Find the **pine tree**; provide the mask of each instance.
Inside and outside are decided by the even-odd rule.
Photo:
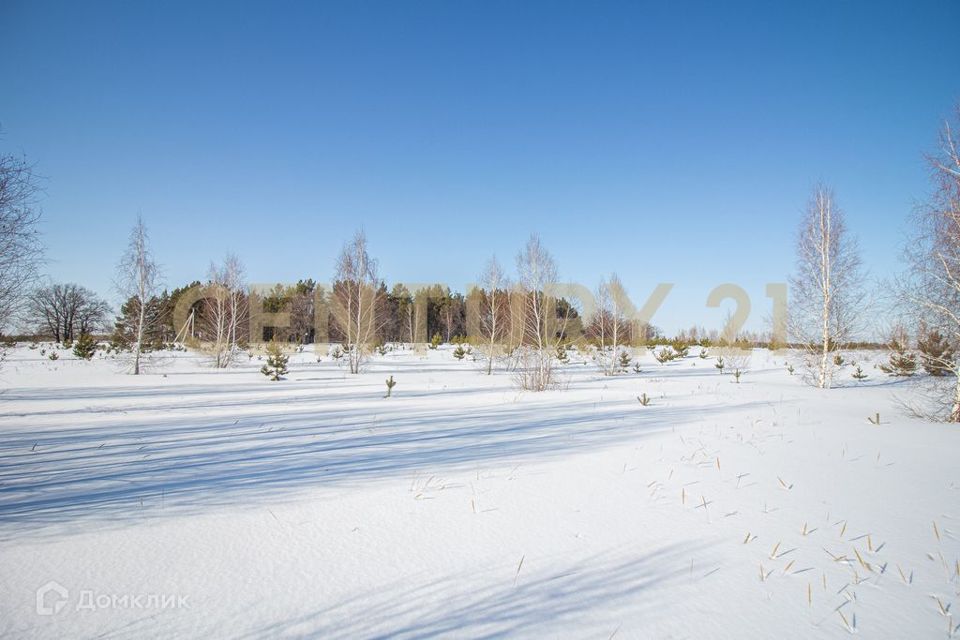
[[[660,350],[655,352],[654,355],[655,359],[662,364],[664,364],[677,358],[677,356],[675,352],[668,348],[664,348]]]
[[[467,352],[464,348],[462,344],[458,344],[456,349],[454,350],[453,355],[458,361],[462,361],[467,354]]]
[[[280,381],[288,372],[287,366],[289,357],[284,354],[280,345],[275,341],[271,341],[267,348],[267,352],[268,356],[267,361],[261,368],[261,373],[269,378],[273,381]]]
[[[558,361],[565,364],[565,363],[569,362],[569,356],[567,352],[566,347],[563,343],[557,345],[556,353],[556,357]]]
[[[631,361],[631,355],[626,351],[621,351],[619,355],[619,365],[622,371],[626,371]]]
[[[726,365],[725,364],[722,356],[718,356],[716,364],[715,362],[715,367],[721,372],[721,376]]]
[[[950,375],[955,357],[955,352],[952,346],[938,330],[925,331],[918,340],[917,347],[920,352],[922,365],[925,371],[932,376],[940,377]]]
[[[890,342],[891,353],[888,364],[882,364],[878,366],[883,372],[893,376],[912,376],[915,372],[918,366],[916,354],[908,352],[907,347],[906,335],[900,334],[893,337]]]
[[[864,373],[860,365],[857,365],[855,371],[852,375],[853,378],[859,381],[861,381],[867,378],[868,374]]]
[[[80,335],[74,345],[73,352],[76,357],[86,360],[91,360],[97,349],[97,343],[90,334],[85,333]]]

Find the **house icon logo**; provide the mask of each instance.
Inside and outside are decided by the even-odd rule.
[[[60,612],[66,604],[69,594],[68,589],[55,581],[50,581],[36,590],[36,611],[38,615],[50,616]]]

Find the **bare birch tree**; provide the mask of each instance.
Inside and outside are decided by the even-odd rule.
[[[214,368],[227,368],[233,363],[239,350],[240,331],[243,323],[247,318],[248,306],[244,278],[244,266],[234,254],[228,254],[221,265],[210,264],[209,274],[210,286],[205,302],[203,318],[207,327]]]
[[[555,341],[554,319],[549,316],[556,311],[548,294],[555,286],[558,278],[556,265],[551,255],[542,245],[538,236],[532,234],[525,247],[517,256],[518,285],[523,299],[523,335],[524,343],[521,347],[521,363],[517,370],[518,382],[523,389],[541,391],[546,389],[553,383],[553,355],[551,347]]]
[[[133,342],[131,346],[132,356],[132,373],[138,376],[141,372],[141,361],[143,353],[145,336],[159,319],[147,309],[151,299],[159,293],[160,277],[159,267],[153,258],[149,248],[148,232],[140,216],[130,233],[128,246],[120,261],[117,270],[117,289],[123,297],[130,300],[133,320],[132,326]]]
[[[364,232],[359,230],[352,240],[346,243],[341,251],[336,266],[336,281],[333,289],[331,314],[334,321],[346,340],[349,367],[352,374],[358,374],[368,354],[369,349],[384,321],[382,311],[384,292],[380,285],[376,260],[370,257]]]
[[[928,159],[935,190],[929,202],[918,208],[914,215],[913,236],[909,240],[905,252],[910,271],[901,289],[901,296],[908,303],[916,324],[926,332],[935,331],[943,335],[952,347],[932,356],[931,364],[945,375],[932,376],[925,382],[931,386],[928,395],[932,403],[923,415],[960,423],[960,367],[955,354],[960,341],[960,106],[958,104],[953,123],[946,121],[941,131],[939,149]]]
[[[606,280],[602,281],[597,291],[597,310],[595,320],[595,329],[599,334],[600,349],[599,356],[600,364],[606,375],[615,375],[621,370],[620,361],[620,352],[628,328],[625,312],[629,304],[626,292],[617,274],[613,274]],[[610,349],[606,349],[609,343]]]
[[[42,248],[37,227],[40,215],[34,206],[38,185],[31,168],[23,159],[10,155],[0,155],[0,331],[5,330],[20,308],[20,303],[30,287],[35,281],[42,258]]]
[[[487,361],[486,371],[487,375],[492,375],[493,363],[498,353],[498,346],[505,336],[508,329],[506,316],[509,312],[508,292],[510,285],[509,281],[500,264],[494,255],[487,264],[479,280],[480,290],[480,302],[478,327],[483,345],[482,349]]]
[[[863,300],[861,263],[856,242],[848,234],[843,213],[836,205],[832,191],[824,186],[817,186],[802,219],[797,240],[797,271],[790,281],[792,302],[790,317],[790,328],[794,338],[803,345],[807,353],[806,359],[815,385],[821,388],[829,388],[832,384],[834,363],[830,353],[850,339],[857,326]]]

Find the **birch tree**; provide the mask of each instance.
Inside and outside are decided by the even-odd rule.
[[[509,280],[495,256],[490,259],[479,279],[480,291],[479,326],[480,338],[483,342],[483,348],[487,361],[486,373],[491,376],[494,360],[497,354],[498,346],[505,336],[508,329],[506,317],[509,311],[508,291],[510,286]]]
[[[148,234],[142,218],[138,216],[137,222],[131,231],[127,249],[121,259],[117,269],[117,289],[123,297],[130,300],[133,321],[132,325],[133,341],[131,346],[132,356],[132,373],[138,376],[141,372],[141,363],[145,336],[159,320],[155,315],[149,312],[148,307],[151,299],[159,293],[159,283],[160,277],[159,268],[150,251]]]
[[[336,278],[332,298],[332,317],[347,343],[347,353],[350,372],[357,375],[368,354],[369,349],[383,323],[382,305],[385,292],[379,285],[377,262],[369,256],[365,233],[359,230],[352,240],[346,243],[342,249],[336,264]]]
[[[952,348],[932,356],[931,363],[947,376],[934,376],[926,381],[932,388],[929,397],[933,404],[925,413],[928,417],[940,418],[952,422],[960,422],[960,366],[955,355],[956,348],[960,343],[960,105],[958,105],[952,122],[946,120],[941,131],[939,148],[928,160],[934,187],[932,198],[914,213],[913,233],[907,244],[905,254],[909,267],[909,273],[901,288],[902,296],[908,303],[917,325],[923,327],[925,332],[936,331],[946,338]]]
[[[228,254],[221,265],[210,264],[209,273],[210,284],[205,302],[203,318],[208,332],[214,368],[227,368],[233,363],[239,350],[240,333],[248,311],[247,297],[245,293],[244,268],[239,259],[233,254]]]
[[[817,186],[801,221],[797,244],[797,270],[790,282],[792,303],[790,318],[790,325],[794,338],[804,346],[813,383],[820,388],[831,388],[834,364],[830,353],[849,340],[857,326],[863,300],[861,263],[857,244],[847,231],[844,214],[836,205],[832,191],[824,186]]]
[[[599,339],[600,347],[599,357],[601,366],[606,375],[616,375],[621,369],[619,361],[619,352],[628,334],[628,322],[624,314],[629,304],[626,292],[617,274],[613,274],[607,279],[602,281],[597,291],[597,310],[593,324],[594,332]],[[610,350],[606,350],[609,343]]]
[[[532,235],[524,248],[517,256],[518,287],[523,303],[523,339],[525,344],[520,346],[521,363],[517,370],[517,378],[522,389],[543,391],[553,383],[553,354],[551,350],[556,336],[554,319],[549,316],[556,311],[548,295],[557,282],[557,267],[551,255],[542,245],[538,236]]]
[[[20,304],[31,285],[35,283],[38,269],[42,259],[42,248],[37,227],[40,215],[35,208],[35,196],[38,190],[37,180],[30,166],[23,159],[10,155],[0,155],[0,331],[4,330],[19,311]]]

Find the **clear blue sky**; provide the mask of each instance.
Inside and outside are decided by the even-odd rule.
[[[725,311],[704,308],[709,289],[728,280],[745,286],[754,300],[753,328],[769,310],[763,283],[785,280],[793,265],[792,240],[797,218],[817,180],[832,184],[875,276],[896,270],[900,240],[913,204],[929,190],[923,154],[934,148],[938,127],[960,98],[960,2],[693,2],[355,2],[180,4],[168,2],[64,3],[0,0],[0,152],[25,152],[46,178],[43,223],[51,279],[83,283],[110,298],[114,268],[136,214],[142,212],[171,287],[205,275],[209,262],[232,250],[244,260],[251,281],[328,280],[340,243],[362,224],[388,281],[443,281],[458,289],[473,280],[491,253],[510,263],[530,232],[538,232],[555,256],[563,278],[593,287],[602,275],[616,270],[638,304],[662,281],[677,284],[654,323],[671,330],[694,323],[719,326]]]

